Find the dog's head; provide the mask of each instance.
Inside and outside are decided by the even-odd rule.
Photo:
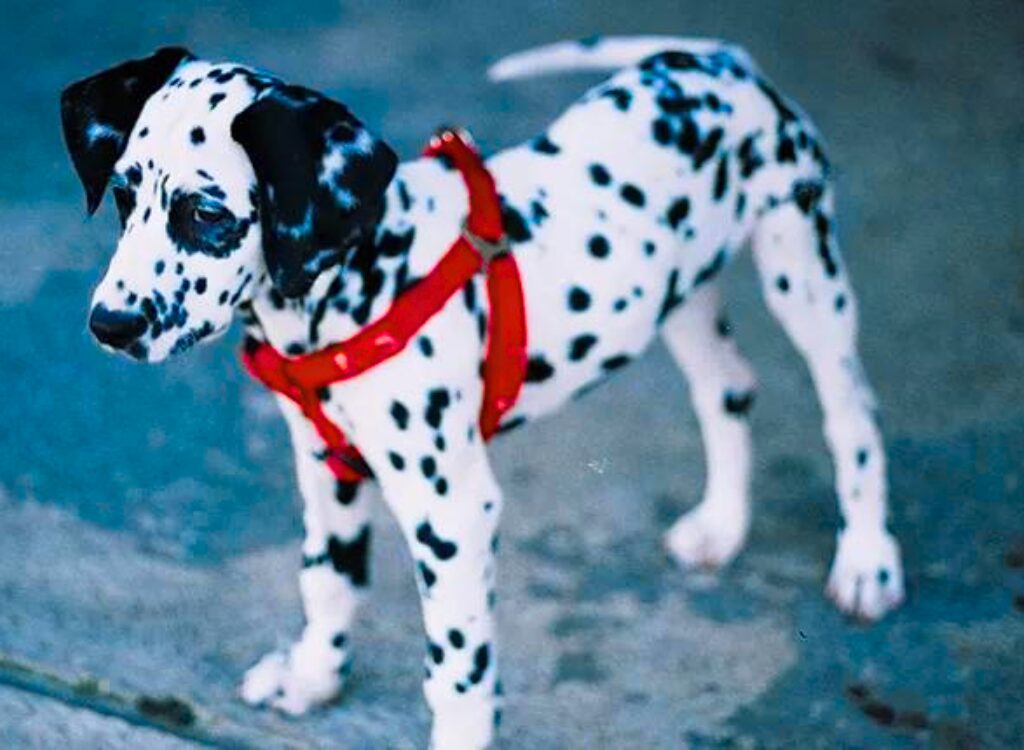
[[[304,296],[319,273],[340,261],[377,224],[383,209],[383,195],[398,165],[394,151],[377,139],[341,104],[311,90],[287,84],[243,66],[202,62],[182,48],[163,48],[147,58],[127,62],[70,85],[61,95],[63,134],[75,168],[85,188],[88,213],[95,212],[109,183],[123,228],[116,251],[92,299],[89,327],[102,343],[141,360],[158,361],[228,329],[235,308],[272,284],[283,297]]]

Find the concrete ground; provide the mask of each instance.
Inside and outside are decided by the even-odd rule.
[[[0,384],[0,746],[7,748],[411,748],[424,746],[428,719],[419,690],[422,639],[408,556],[383,511],[375,552],[375,591],[362,619],[354,678],[339,705],[296,721],[248,709],[233,697],[239,675],[263,652],[294,637],[301,623],[296,585],[301,527],[285,434],[267,396],[240,373],[233,338],[156,369],[105,356],[84,332],[87,299],[113,246],[111,209],[86,224],[82,198],[59,140],[56,97],[66,82],[164,43],[185,43],[200,54],[242,59],[335,94],[410,156],[440,121],[468,124],[487,150],[533,135],[594,79],[581,76],[491,87],[482,72],[499,54],[564,37],[646,31],[727,36],[747,46],[782,87],[809,109],[830,141],[839,181],[841,234],[861,301],[864,358],[879,392],[890,450],[894,529],[904,544],[910,598],[902,610],[874,628],[848,623],[821,596],[837,517],[817,408],[805,369],[763,308],[748,260],[731,270],[726,281],[739,336],[764,383],[753,423],[758,443],[755,520],[748,551],[720,576],[683,574],[661,557],[660,532],[701,494],[702,453],[686,390],[662,349],[566,412],[498,442],[493,455],[508,495],[500,602],[508,707],[503,748],[1014,748],[1024,746],[1024,103],[1024,5],[1013,0],[801,3],[795,0],[612,2],[426,3],[248,2],[6,2],[0,31],[0,269]]]

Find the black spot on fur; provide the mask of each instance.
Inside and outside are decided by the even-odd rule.
[[[838,266],[833,255],[830,241],[831,229],[831,224],[828,218],[819,211],[815,216],[815,228],[818,235],[818,252],[823,264],[826,273],[830,278],[835,277],[838,273]]]
[[[463,287],[463,297],[466,308],[470,313],[474,313],[476,310],[476,289],[475,280],[471,278]]]
[[[713,278],[724,268],[726,259],[726,253],[724,249],[720,249],[709,263],[699,270],[694,278],[693,285],[695,287],[702,285]]]
[[[428,425],[435,429],[439,429],[443,419],[443,411],[450,406],[450,396],[448,390],[443,388],[437,388],[428,392],[428,401],[424,416]]]
[[[776,158],[779,163],[796,163],[796,152],[793,140],[787,137],[783,137],[778,143],[776,151]]]
[[[666,216],[668,223],[672,229],[677,229],[680,224],[687,218],[690,212],[690,200],[684,196],[675,200],[669,207]]]
[[[535,152],[548,155],[554,155],[560,153],[561,148],[554,143],[545,135],[541,135],[532,141],[531,146]]]
[[[680,273],[678,269],[673,269],[669,277],[666,291],[661,304],[657,318],[657,324],[660,325],[674,309],[684,302],[685,298],[678,289]]]
[[[412,205],[413,201],[406,184],[403,180],[397,180],[397,190],[401,207],[403,211],[409,211]]]
[[[737,155],[740,162],[740,174],[743,179],[747,179],[754,175],[765,163],[764,159],[758,152],[755,145],[755,141],[759,134],[757,134],[745,137],[737,149]]]
[[[781,274],[776,280],[776,286],[780,292],[785,293],[789,291],[790,287],[790,283],[787,276]]]
[[[624,201],[636,207],[643,207],[645,204],[645,195],[637,186],[627,183],[621,187],[620,193]]]
[[[670,70],[682,71],[699,70],[704,70],[696,56],[691,53],[678,51],[667,51],[650,57],[641,64],[642,68],[647,70],[654,69],[660,66]]]
[[[194,127],[190,132],[190,139],[193,144],[197,145],[202,144],[205,140],[205,134],[204,130],[200,127]]]
[[[611,181],[611,177],[607,169],[602,164],[592,164],[589,168],[591,178],[594,183],[599,186],[605,186],[609,185]]]
[[[516,416],[500,424],[497,429],[497,434],[505,433],[513,430],[521,426],[527,422],[526,418],[522,416]]]
[[[693,165],[695,170],[699,170],[706,162],[714,156],[723,137],[724,133],[722,128],[716,126],[699,145],[693,155]]]
[[[578,312],[582,312],[589,308],[591,301],[590,295],[586,291],[579,287],[572,287],[569,292],[568,299],[568,304],[571,311]]]
[[[603,361],[601,364],[602,369],[606,372],[610,372],[619,369],[629,363],[630,357],[626,355],[617,355]]]
[[[797,205],[805,215],[810,215],[817,206],[824,193],[824,187],[820,181],[814,180],[806,180],[795,183],[793,191],[794,199]]]
[[[406,231],[399,233],[385,230],[380,233],[379,238],[375,246],[376,251],[380,256],[392,258],[403,256],[407,254],[415,238],[415,227],[409,227]]]
[[[474,654],[473,663],[473,669],[468,676],[469,683],[477,684],[482,681],[490,662],[490,650],[488,644],[483,644],[477,648]]]
[[[428,565],[421,561],[416,564],[424,586],[428,590],[436,583],[437,577],[433,570]]]
[[[394,451],[389,451],[388,456],[390,463],[396,470],[401,471],[405,469],[405,459],[401,455]]]
[[[539,226],[549,216],[548,212],[544,205],[539,200],[533,200],[530,205],[531,218],[534,223]]]
[[[568,356],[571,361],[578,361],[584,358],[590,350],[597,342],[597,337],[591,334],[583,334],[573,339],[570,343]]]
[[[602,97],[610,98],[614,103],[616,108],[623,112],[628,110],[632,100],[632,95],[630,91],[622,87],[616,87],[604,90],[601,94]]]
[[[782,98],[767,82],[762,79],[758,79],[756,83],[758,87],[767,97],[771,102],[781,120],[785,122],[793,122],[798,119],[796,115],[790,107],[786,104]]]
[[[457,545],[453,542],[444,540],[435,533],[429,521],[424,521],[416,528],[416,539],[429,548],[440,561],[448,560],[455,556],[457,552]]]
[[[410,416],[409,411],[405,405],[398,401],[394,401],[391,406],[390,411],[391,416],[400,430],[405,430],[408,426]]]
[[[688,154],[694,154],[697,148],[699,139],[699,131],[695,123],[690,117],[683,121],[682,127],[676,141],[676,146],[681,153]]]
[[[359,482],[349,482],[337,481],[335,487],[335,499],[342,505],[351,505],[357,497],[359,486]]]
[[[461,631],[456,629],[451,629],[448,633],[448,639],[450,643],[454,648],[459,649],[463,648],[465,644],[465,638]]]
[[[597,258],[606,258],[610,252],[610,245],[607,239],[602,235],[598,234],[592,236],[588,242],[588,247],[590,254]]]
[[[662,145],[666,145],[670,144],[673,136],[671,125],[669,121],[663,118],[657,118],[652,124],[652,136],[656,142]]]
[[[502,219],[505,232],[510,241],[515,242],[524,242],[533,238],[528,226],[521,213],[513,207],[503,201],[502,202]]]
[[[333,568],[338,574],[348,576],[354,586],[365,586],[368,582],[368,556],[370,540],[370,530],[368,526],[364,526],[358,536],[352,542],[344,542],[333,534],[328,538],[327,549],[324,553],[311,557],[303,557],[303,567],[308,568],[330,562]]]
[[[741,417],[747,415],[754,404],[755,394],[753,391],[749,391],[738,393],[732,391],[728,391],[724,394],[723,401],[723,407],[726,412],[732,416]]]
[[[211,111],[216,108],[217,105],[226,98],[226,94],[222,92],[218,92],[211,95],[209,99],[209,107]]]
[[[528,383],[537,383],[542,382],[550,378],[554,373],[554,369],[548,361],[541,355],[534,355],[529,358],[526,371],[525,380]]]
[[[719,161],[716,172],[713,190],[713,197],[715,201],[720,201],[724,196],[728,187],[728,155],[723,155]]]

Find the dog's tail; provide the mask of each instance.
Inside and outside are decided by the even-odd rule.
[[[724,51],[731,55],[738,63],[752,71],[756,71],[756,65],[748,53],[742,48],[720,40],[708,38],[692,38],[653,35],[647,36],[596,37],[577,41],[563,41],[514,53],[503,58],[488,68],[487,75],[491,81],[505,81],[572,71],[589,71],[612,70],[629,66],[657,53],[672,50],[686,51],[696,54],[707,54]]]

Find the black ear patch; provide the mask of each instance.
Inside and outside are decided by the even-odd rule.
[[[77,173],[86,191],[88,213],[93,214],[98,207],[116,162],[123,152],[129,135],[145,103],[153,93],[163,86],[182,61],[196,59],[188,50],[178,47],[165,47],[146,58],[128,61],[70,85],[61,93],[61,116],[64,139]]]
[[[232,137],[245,149],[257,177],[264,253],[271,279],[283,295],[293,297],[305,294],[319,273],[342,259],[344,252],[369,234],[383,213],[383,195],[396,170],[398,159],[390,147],[372,136],[345,106],[314,91],[295,86],[275,87],[237,116],[232,123]]]

